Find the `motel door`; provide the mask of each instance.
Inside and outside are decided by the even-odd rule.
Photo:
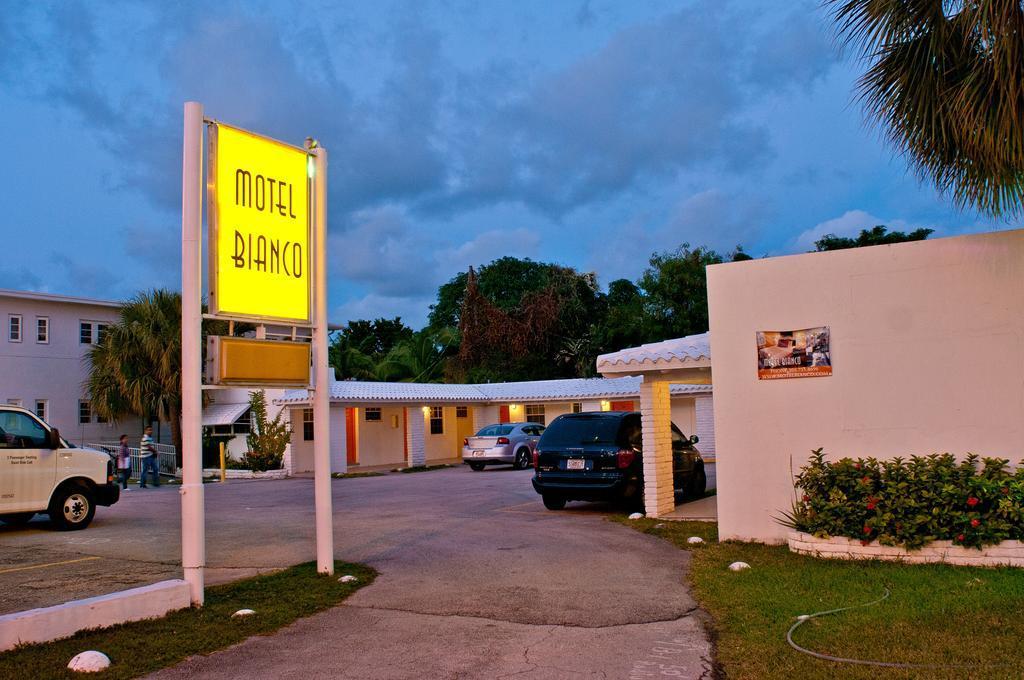
[[[346,456],[347,464],[352,465],[358,463],[358,455],[357,448],[358,444],[357,427],[356,408],[345,408],[346,428]]]
[[[610,411],[634,411],[634,401],[612,401],[610,404]]]

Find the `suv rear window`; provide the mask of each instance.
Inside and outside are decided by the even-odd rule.
[[[616,444],[621,418],[594,415],[590,417],[584,416],[560,417],[551,423],[543,433],[541,443],[544,447],[571,447],[589,444]]]

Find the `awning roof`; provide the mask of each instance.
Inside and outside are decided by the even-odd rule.
[[[606,399],[639,397],[639,377],[610,378],[569,379],[479,384],[443,384],[334,381],[331,385],[331,401],[346,403],[474,403],[478,404],[555,401],[578,401],[588,399]],[[275,404],[308,404],[309,400],[308,391],[301,389],[287,391],[282,398],[274,400]],[[694,394],[711,392],[711,385],[672,384],[671,394]]]
[[[710,332],[688,336],[639,346],[601,355],[597,359],[597,370],[602,373],[610,373],[649,369],[658,370],[710,367],[711,354],[710,345]]]
[[[202,426],[231,425],[235,424],[245,413],[250,407],[249,402],[243,403],[228,403],[220,404],[218,403],[210,404],[203,409],[202,418]]]

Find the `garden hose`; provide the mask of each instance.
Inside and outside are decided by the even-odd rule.
[[[840,663],[855,664],[880,667],[908,669],[973,668],[980,668],[998,666],[1006,664],[921,664],[879,661],[838,657],[820,653],[801,647],[793,641],[793,634],[799,626],[814,618],[835,614],[845,611],[876,605],[889,598],[890,594],[889,588],[885,588],[882,597],[867,603],[798,616],[796,621],[789,629],[786,637],[789,644],[793,649],[818,659]]]

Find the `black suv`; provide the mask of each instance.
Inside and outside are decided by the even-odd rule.
[[[639,504],[643,498],[642,434],[640,412],[591,412],[558,416],[546,429],[537,445],[534,460],[535,474],[532,481],[535,490],[542,495],[544,505],[551,510],[561,510],[569,500],[597,501],[608,500]],[[698,440],[696,436],[687,439],[676,426],[672,423],[673,481],[676,492],[691,497],[701,496],[706,490],[706,477],[703,460],[694,445]]]

